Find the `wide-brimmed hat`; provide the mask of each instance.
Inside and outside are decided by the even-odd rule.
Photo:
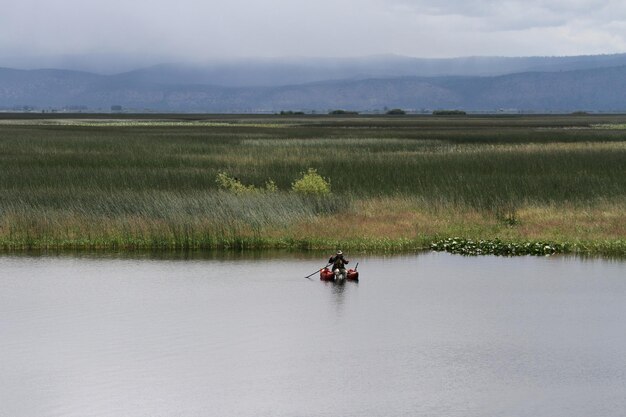
[[[337,253],[337,255],[342,255],[343,254],[341,250],[338,250]]]

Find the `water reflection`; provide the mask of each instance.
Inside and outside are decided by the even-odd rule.
[[[430,253],[392,257],[364,257],[361,282],[322,282],[317,274],[307,281],[303,277],[320,266],[321,255],[281,252],[277,254],[217,253],[158,254],[54,256],[0,256],[0,414],[15,417],[103,417],[115,415],[142,417],[186,415],[249,417],[260,415],[277,416],[455,416],[578,417],[623,415],[626,405],[623,389],[626,384],[626,336],[621,318],[626,316],[626,262],[559,257],[475,258]]]
[[[332,298],[332,303],[336,308],[336,314],[341,315],[344,309],[346,301],[347,293],[352,290],[356,290],[356,287],[358,287],[358,282],[352,281],[343,280],[338,282],[334,281],[321,281],[330,291]]]

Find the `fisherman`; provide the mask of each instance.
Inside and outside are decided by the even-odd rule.
[[[328,263],[333,265],[332,269],[336,276],[337,275],[341,274],[345,277],[347,272],[345,266],[349,261],[345,259],[341,250],[338,250],[336,255],[330,257]]]

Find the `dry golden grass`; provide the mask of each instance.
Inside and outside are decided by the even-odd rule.
[[[626,202],[601,202],[586,206],[574,205],[549,206],[533,204],[518,208],[505,217],[498,213],[466,207],[433,207],[411,198],[395,197],[397,198],[381,198],[355,201],[351,210],[346,213],[335,214],[300,223],[292,229],[293,236],[308,236],[314,238],[322,238],[334,235],[335,239],[348,240],[362,238],[417,239],[425,237],[448,236],[460,236],[479,239],[530,240],[550,240],[562,242],[617,240],[622,239],[626,236]]]

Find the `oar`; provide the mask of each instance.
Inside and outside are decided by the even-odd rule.
[[[358,264],[360,263],[357,262],[354,269],[356,271],[358,267]]]
[[[304,277],[305,278],[309,278],[313,275],[320,272],[322,270],[332,264],[330,264],[331,263],[327,264],[327,265],[323,267],[318,270],[317,270],[309,275]]]

